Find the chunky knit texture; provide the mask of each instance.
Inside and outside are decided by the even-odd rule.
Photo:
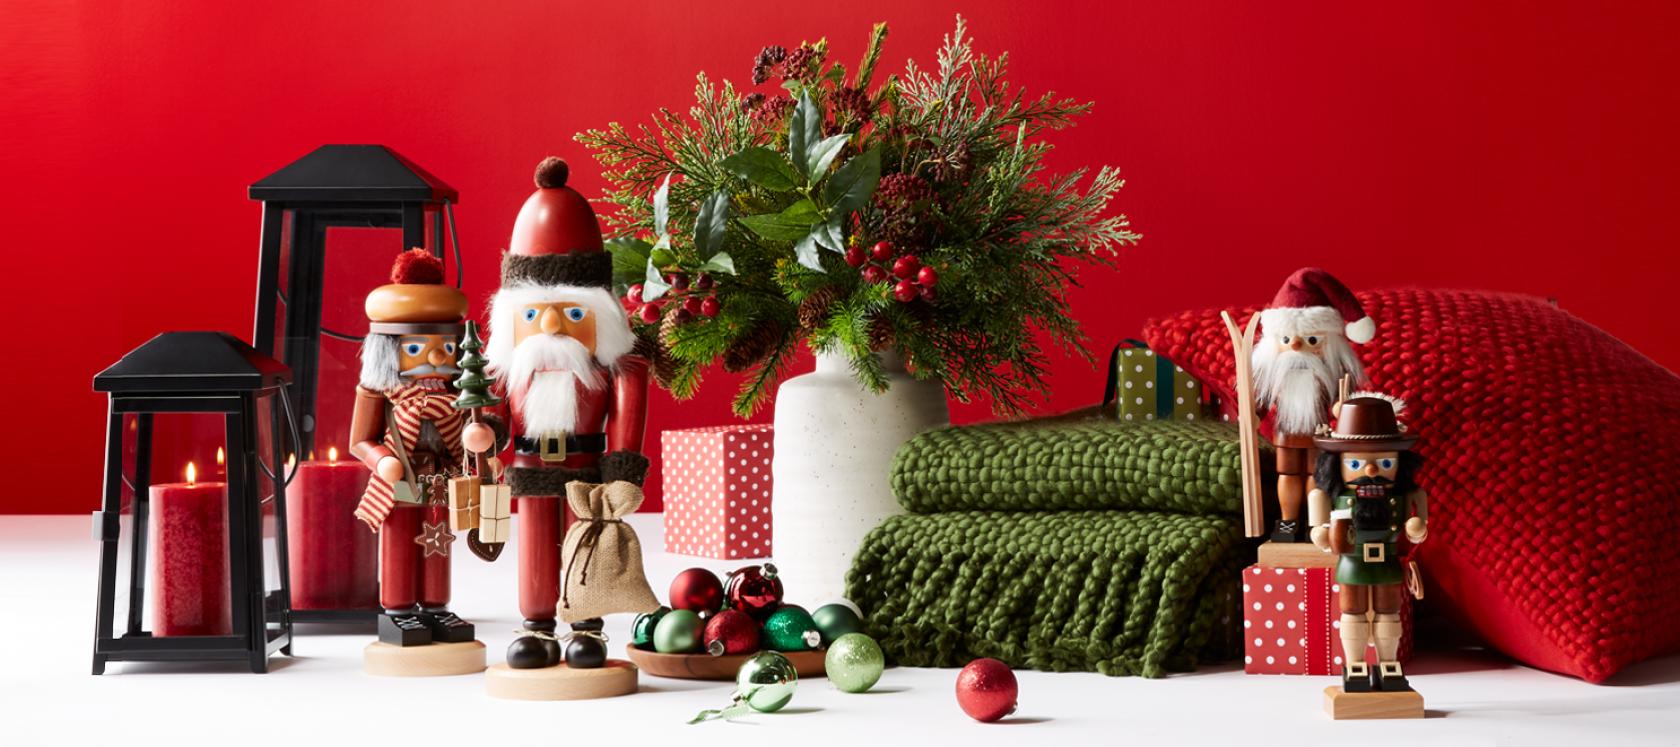
[[[1422,435],[1420,483],[1430,494],[1430,537],[1415,549],[1429,592],[1425,603],[1443,610],[1499,649],[1528,664],[1601,682],[1628,664],[1680,649],[1680,470],[1680,378],[1599,329],[1538,299],[1481,293],[1401,290],[1359,294],[1378,327],[1375,339],[1358,350],[1376,389],[1405,398],[1405,419]],[[1230,341],[1215,310],[1150,321],[1145,337],[1151,345],[1228,399],[1232,396],[1233,368]],[[1235,315],[1245,323],[1253,308]]]
[[[897,453],[892,472],[892,487],[902,506],[913,512],[981,510],[1029,511],[1105,509],[1137,509],[1230,514],[1240,512],[1240,457],[1236,429],[1231,425],[1213,422],[1157,421],[1130,424],[1112,420],[1068,421],[1048,420],[940,428],[912,439]]]
[[[1141,511],[973,512],[893,516],[866,537],[848,577],[848,597],[866,611],[866,627],[890,658],[904,665],[959,667],[978,657],[994,657],[1013,667],[1155,677],[1192,668],[1199,662],[1234,657],[1240,649],[1239,564],[1240,526],[1235,518]]]

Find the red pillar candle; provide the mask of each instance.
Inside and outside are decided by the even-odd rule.
[[[293,610],[375,609],[379,606],[377,569],[378,537],[352,515],[366,486],[369,470],[354,460],[339,461],[334,447],[325,461],[313,460],[299,464],[287,498],[291,595]]]
[[[152,633],[157,636],[231,635],[226,482],[195,482],[195,466],[189,462],[186,482],[150,486],[150,541],[155,550],[150,583],[154,596]]]

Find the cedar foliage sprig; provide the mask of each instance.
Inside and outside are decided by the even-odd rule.
[[[826,40],[793,48],[767,47],[754,59],[754,80],[780,79],[780,89],[748,92],[698,76],[694,103],[685,116],[664,108],[633,130],[616,123],[576,135],[602,165],[616,211],[607,216],[617,283],[650,333],[676,314],[657,337],[673,364],[668,388],[679,398],[694,395],[706,365],[719,360],[748,374],[733,404],[742,416],[758,410],[784,376],[800,341],[817,351],[842,353],[862,385],[879,392],[890,383],[876,350],[884,344],[903,354],[914,377],[938,381],[958,400],[986,399],[999,414],[1021,414],[1045,385],[1046,361],[1039,337],[1092,361],[1078,323],[1067,313],[1069,289],[1077,285],[1071,264],[1084,260],[1112,268],[1118,250],[1139,240],[1126,218],[1107,209],[1123,182],[1116,168],[1045,174],[1046,132],[1071,126],[1092,104],[1048,94],[1033,97],[1006,82],[1008,57],[975,53],[960,15],[929,69],[908,61],[904,73],[875,82],[888,27],[877,23],[854,74],[829,59]],[[881,241],[894,259],[911,256],[910,277],[896,277],[869,253]]]

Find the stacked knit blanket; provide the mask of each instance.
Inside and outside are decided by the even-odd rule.
[[[942,428],[909,440],[896,457],[891,483],[902,506],[914,513],[889,518],[865,539],[848,577],[848,596],[865,611],[869,629],[893,660],[911,666],[961,666],[976,657],[991,656],[1016,667],[1154,677],[1193,668],[1197,663],[1234,657],[1240,645],[1239,580],[1244,551],[1240,526],[1240,462],[1235,427],[1214,423],[1172,421],[1139,423],[1059,420]]]

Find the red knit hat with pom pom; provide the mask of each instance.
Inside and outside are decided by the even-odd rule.
[[[466,296],[458,290],[444,284],[445,276],[443,262],[425,249],[416,248],[400,253],[394,261],[390,273],[391,284],[378,287],[367,296],[364,309],[370,322],[369,332],[379,334],[445,334],[458,333],[468,305]]]

